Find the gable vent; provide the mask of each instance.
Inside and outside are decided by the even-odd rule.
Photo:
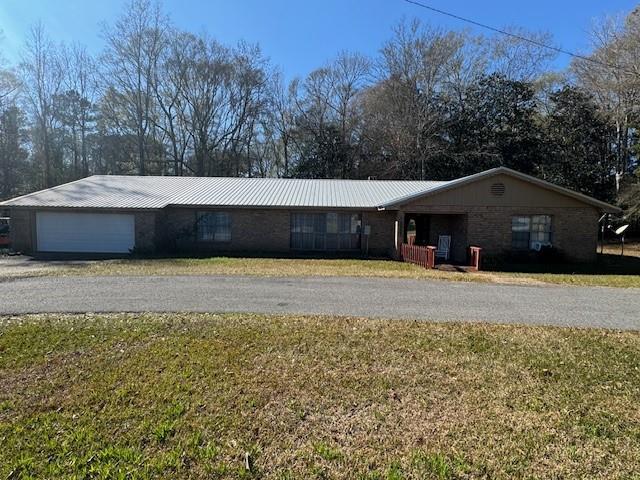
[[[496,196],[496,197],[503,196],[505,192],[505,187],[504,183],[495,183],[491,185],[490,190],[491,195]]]

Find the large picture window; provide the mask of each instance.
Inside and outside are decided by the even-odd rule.
[[[197,237],[199,241],[210,242],[231,242],[231,221],[230,214],[226,212],[199,212],[197,215]]]
[[[360,250],[361,228],[361,218],[360,214],[328,212],[326,213],[292,213],[290,221],[291,249],[308,250]]]
[[[547,215],[535,215],[533,216],[516,216],[512,217],[512,222],[511,226],[512,234],[512,249],[519,250],[533,249],[538,245],[550,245],[552,241],[552,225],[551,216]]]

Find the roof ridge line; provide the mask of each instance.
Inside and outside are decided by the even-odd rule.
[[[93,175],[62,184],[51,188],[55,188],[72,183],[94,177],[111,177],[144,179],[147,178],[152,179],[163,178],[176,179],[180,178],[191,179],[226,179],[249,180],[268,180],[272,181],[277,180],[310,181],[350,182],[369,183],[391,182],[406,183],[447,183],[458,179],[448,180],[423,180],[383,179],[353,179],[331,178],[302,178],[280,177],[247,177],[225,176],[197,176],[175,175],[133,175],[111,174],[95,174]],[[40,192],[44,191],[49,189],[37,191]]]

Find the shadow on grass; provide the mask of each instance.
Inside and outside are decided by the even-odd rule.
[[[593,275],[640,275],[640,257],[634,256],[624,256],[606,253],[604,254],[598,254],[598,258],[596,262],[583,264],[575,263],[507,263],[488,266],[484,267],[486,271],[500,272],[539,273],[574,274]]]

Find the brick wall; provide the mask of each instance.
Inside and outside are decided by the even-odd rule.
[[[568,260],[578,262],[588,262],[595,261],[598,235],[597,223],[600,213],[594,208],[589,206],[579,207],[543,207],[459,206],[417,205],[407,207],[408,211],[430,215],[430,244],[437,245],[437,236],[443,234],[452,234],[452,259],[466,261],[467,246],[473,245],[482,247],[486,255],[500,255],[511,250],[511,217],[518,215],[552,215],[553,245],[563,253]],[[399,229],[399,242],[402,242],[402,221],[403,213],[398,211]]]
[[[208,209],[188,209],[172,208],[163,213],[161,224],[157,227],[164,232],[160,237],[164,247],[172,251],[220,252],[285,253],[289,252],[290,235],[289,218],[290,212],[286,210],[248,209],[217,209],[209,211],[225,211],[231,214],[231,242],[200,242],[196,240],[195,229],[196,216],[198,211],[204,211]]]
[[[157,242],[156,239],[156,216],[160,214],[154,212],[137,212],[135,215],[135,250],[139,253],[152,253],[156,251]]]
[[[226,243],[200,242],[196,240],[195,225],[197,212],[207,209],[179,208],[171,208],[160,214],[156,228],[159,233],[159,245],[168,251],[181,252],[192,251],[206,253],[243,252],[277,254],[291,254],[290,243],[290,220],[291,210],[279,209],[211,209],[211,211],[225,211],[231,214],[231,241]],[[368,256],[391,256],[394,250],[393,235],[396,212],[387,212],[367,211],[362,213],[362,227],[368,225],[372,228],[368,240]],[[367,247],[366,237],[362,235],[361,254],[365,254]]]
[[[430,232],[430,243],[437,245],[437,235],[450,233],[452,237],[452,254],[456,260],[466,260],[466,247],[473,244],[482,247],[486,255],[498,255],[511,249],[511,217],[515,215],[549,214],[553,217],[553,244],[572,261],[593,261],[596,257],[598,211],[591,207],[499,207],[495,206],[477,207],[413,206],[412,210],[433,214]],[[136,249],[142,252],[167,251],[238,252],[281,254],[290,254],[290,211],[277,209],[227,209],[232,215],[232,240],[228,243],[197,242],[192,234],[197,210],[172,208],[159,212],[136,212]],[[367,211],[362,214],[362,226],[370,225],[369,256],[391,256],[395,255],[394,240],[395,221],[399,222],[398,234],[401,243],[403,232],[403,213],[392,211]],[[27,209],[11,209],[11,233],[13,249],[27,253],[33,253],[36,245],[35,224],[35,212]],[[363,235],[362,249],[364,254],[366,243]]]
[[[543,214],[552,216],[553,243],[569,260],[581,262],[596,260],[598,210],[580,200],[507,174],[498,174],[450,190],[420,198],[403,207],[404,211],[432,214],[432,219],[437,222],[437,214],[455,214],[466,215],[466,245],[476,245],[482,247],[486,255],[498,255],[511,250],[511,217],[517,215],[532,215]],[[504,184],[504,195],[492,195],[492,186],[497,182]]]
[[[35,213],[29,210],[10,208],[10,232],[11,246],[14,251],[29,254],[35,252]]]
[[[482,247],[485,254],[492,255],[498,255],[511,249],[511,217],[518,215],[552,215],[553,245],[558,249],[570,260],[580,262],[595,261],[596,257],[598,212],[593,207],[575,208],[556,208],[552,207],[538,208],[510,207],[475,207],[468,214],[468,243]]]
[[[370,234],[368,240],[368,255],[374,257],[389,257],[393,255],[394,249],[394,233],[396,216],[396,212],[384,211],[368,211],[363,213],[362,218],[363,232],[366,225],[370,226]],[[365,252],[367,239],[363,234],[362,241],[362,246],[363,252]]]

